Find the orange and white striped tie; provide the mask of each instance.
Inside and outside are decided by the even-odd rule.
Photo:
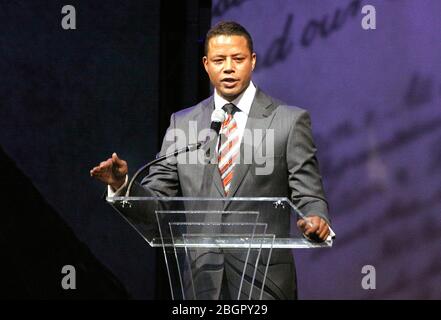
[[[239,154],[239,131],[237,127],[237,124],[233,116],[235,110],[235,106],[231,103],[226,105],[222,108],[227,112],[227,117],[223,123],[220,131],[221,143],[219,150],[218,165],[225,193],[225,195],[229,195],[228,194],[233,176],[235,163]]]

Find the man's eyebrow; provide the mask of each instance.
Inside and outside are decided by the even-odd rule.
[[[226,56],[227,55],[219,54],[215,54],[211,57],[214,58],[225,58]],[[235,57],[241,56],[244,57],[247,55],[243,53],[236,53],[230,56]]]

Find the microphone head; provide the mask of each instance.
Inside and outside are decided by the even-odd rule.
[[[212,114],[211,117],[211,121],[214,122],[218,122],[223,123],[225,120],[227,115],[225,111],[222,109],[215,109]]]
[[[226,112],[224,110],[220,109],[215,109],[212,114],[211,117],[211,123],[210,128],[214,131],[216,135],[219,134],[222,124],[225,120],[227,116]]]

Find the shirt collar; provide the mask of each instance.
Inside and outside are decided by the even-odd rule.
[[[257,90],[255,86],[251,80],[246,90],[240,94],[237,98],[230,102],[225,99],[218,94],[216,88],[214,94],[214,100],[215,108],[218,109],[222,108],[225,104],[232,103],[243,112],[247,115],[249,114],[253,100]]]

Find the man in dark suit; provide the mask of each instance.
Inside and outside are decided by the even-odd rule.
[[[211,197],[288,197],[307,218],[308,222],[299,219],[298,226],[306,236],[321,241],[326,240],[330,233],[328,211],[316,157],[316,149],[312,138],[310,118],[305,110],[287,105],[267,95],[255,86],[251,80],[256,61],[251,35],[240,25],[233,22],[220,22],[207,33],[205,54],[203,64],[215,89],[214,95],[193,107],[174,113],[160,152],[164,154],[186,145],[189,141],[177,138],[177,131],[187,133],[195,129],[198,134],[210,127],[210,116],[215,109],[226,110],[226,117],[221,130],[221,139],[213,141],[211,147],[215,149],[215,162],[182,163],[177,159],[161,162],[151,168],[148,176],[139,184],[134,185],[131,195]],[[273,250],[264,290],[264,299],[296,299],[296,286],[294,262],[289,250]],[[120,194],[126,189],[128,167],[126,162],[114,155],[91,170],[91,175],[109,185],[109,195]],[[240,265],[235,268],[235,256],[230,260],[227,254],[224,258],[226,267],[214,283],[214,288],[233,286],[240,278],[235,270],[241,270]],[[278,218],[268,215],[263,218],[269,227],[268,231],[278,236],[289,233],[289,217]],[[217,298],[225,293],[218,290],[211,293],[207,298]],[[234,206],[234,210],[250,209],[239,205]],[[263,133],[250,138],[249,133]],[[251,161],[245,161],[248,157],[251,153]]]

